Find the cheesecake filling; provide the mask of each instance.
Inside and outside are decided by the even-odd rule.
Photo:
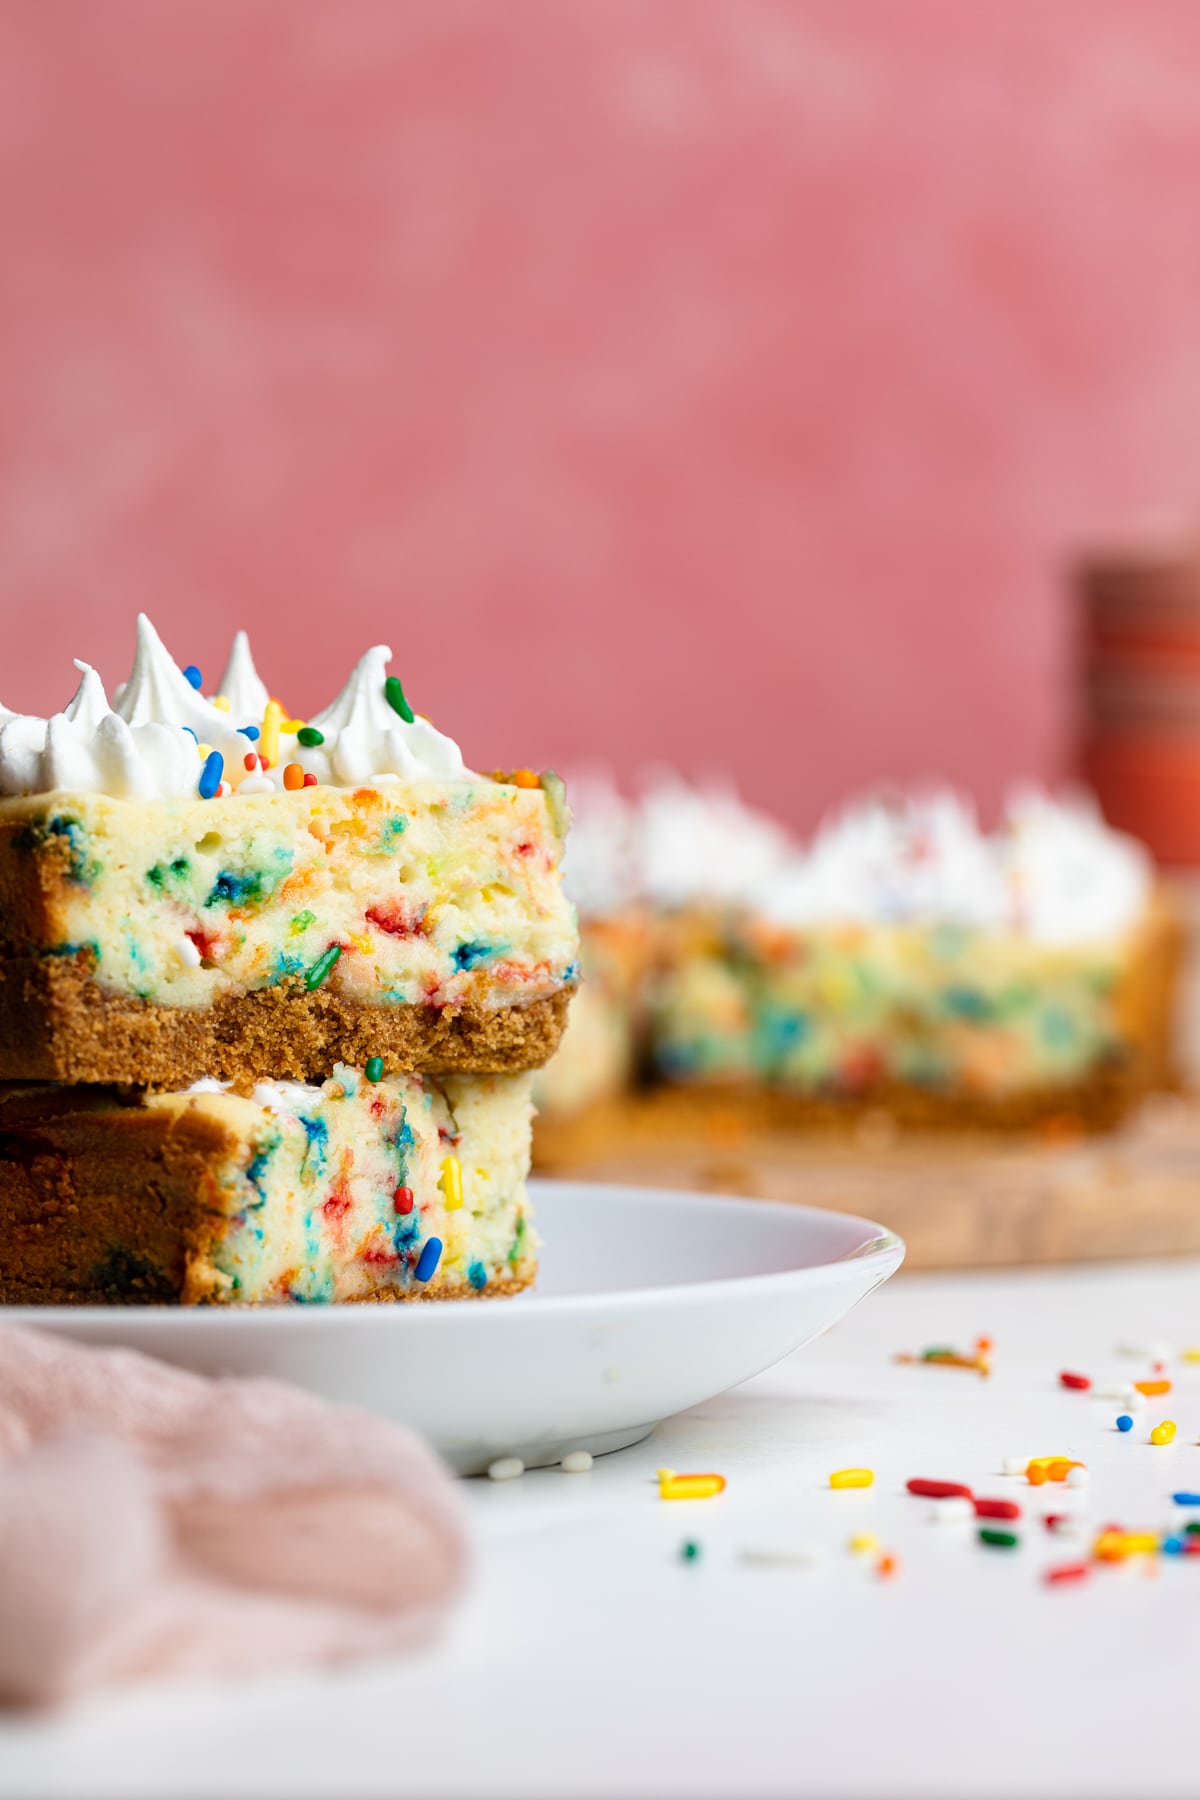
[[[495,1294],[529,1284],[536,1270],[536,1244],[527,1192],[532,1111],[529,1075],[378,1078],[339,1064],[321,1087],[283,1081],[259,1082],[250,1098],[231,1093],[222,1083],[203,1079],[187,1092],[148,1097],[145,1106],[160,1110],[200,1109],[221,1125],[230,1149],[205,1170],[205,1204],[216,1224],[207,1251],[188,1267],[184,1303],[313,1303]]]

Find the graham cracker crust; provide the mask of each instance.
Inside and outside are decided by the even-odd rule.
[[[297,976],[272,988],[226,997],[210,1008],[174,1008],[105,990],[94,978],[86,951],[74,957],[23,956],[0,959],[0,1081],[26,1080],[135,1086],[155,1091],[179,1091],[204,1075],[246,1086],[270,1077],[322,1082],[337,1061],[361,1068],[370,1057],[382,1056],[387,1074],[514,1073],[543,1066],[559,1044],[572,989],[511,1006],[446,1008],[368,1004],[319,989],[310,993]]]
[[[235,1148],[233,1136],[212,1116],[190,1109],[182,1115],[131,1104],[113,1089],[48,1087],[33,1083],[0,1094],[0,1305],[200,1305],[212,1299],[210,1250],[221,1221],[212,1209],[206,1175],[211,1162]],[[422,1288],[342,1304],[411,1304],[512,1295],[532,1284],[538,1267],[531,1255],[479,1295],[464,1278],[441,1271]]]

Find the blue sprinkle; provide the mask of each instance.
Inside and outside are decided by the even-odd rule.
[[[252,741],[258,741],[260,734],[260,728],[255,725],[246,725],[240,728],[240,734]]]
[[[486,1267],[480,1261],[476,1260],[469,1265],[468,1272],[468,1279],[472,1288],[477,1292],[481,1292],[486,1287],[488,1279]]]
[[[183,669],[183,675],[194,689],[201,690],[203,679],[201,670],[195,665],[189,665]]]
[[[1117,1417],[1116,1422],[1116,1427],[1120,1432],[1127,1433],[1133,1429],[1134,1421],[1132,1417],[1126,1413]]]
[[[424,1245],[414,1271],[417,1281],[428,1282],[436,1271],[442,1252],[442,1240],[431,1236]]]
[[[223,777],[224,759],[220,752],[214,750],[210,752],[205,761],[198,783],[198,792],[203,799],[212,799],[217,793]]]
[[[1180,1491],[1172,1495],[1173,1503],[1180,1506],[1200,1506],[1200,1493],[1189,1491]]]
[[[184,725],[179,728],[184,730],[187,734],[192,736],[194,741],[198,744],[199,740],[196,732],[191,728]]]
[[[1184,1538],[1171,1534],[1163,1539],[1160,1546],[1162,1553],[1177,1555],[1183,1553],[1185,1546]]]

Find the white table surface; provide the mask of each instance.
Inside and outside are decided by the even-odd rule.
[[[645,1444],[599,1462],[588,1477],[547,1470],[511,1483],[469,1483],[479,1545],[474,1590],[442,1645],[404,1664],[111,1700],[51,1721],[0,1724],[0,1796],[339,1796],[730,1795],[1162,1796],[1200,1793],[1200,1759],[1191,1725],[1200,1674],[1200,1557],[1099,1569],[1084,1587],[1046,1588],[1039,1570],[1072,1555],[1032,1517],[1068,1499],[1096,1521],[1155,1527],[1170,1517],[1173,1489],[1200,1486],[1200,1365],[1175,1369],[1176,1446],[1149,1446],[1150,1409],[1127,1437],[1112,1428],[1117,1408],[1058,1388],[1063,1366],[1126,1380],[1146,1372],[1115,1354],[1124,1340],[1200,1344],[1200,1265],[1180,1264],[1029,1273],[896,1278],[825,1339],[733,1393],[675,1420]],[[903,1487],[911,1475],[952,1478],[1029,1503],[1019,1552],[979,1548],[973,1527],[937,1525]],[[1062,1453],[1087,1461],[1092,1485],[1069,1495],[998,1475],[1004,1455]],[[997,1340],[995,1375],[895,1364],[895,1351],[970,1340],[983,1331]],[[729,1490],[715,1502],[661,1503],[652,1474],[662,1464],[725,1472]],[[885,1582],[845,1547],[851,1532],[871,1530],[901,1558],[900,1576]],[[820,1546],[829,1554],[816,1568],[748,1566],[740,1551]],[[872,1491],[830,1492],[828,1471],[861,1462],[878,1473]],[[688,1535],[704,1546],[696,1564],[678,1558]]]

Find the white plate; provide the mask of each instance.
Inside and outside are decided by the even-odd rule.
[[[901,1264],[905,1246],[891,1231],[853,1216],[760,1201],[570,1182],[532,1183],[537,1221],[545,1242],[537,1291],[508,1300],[448,1302],[444,1304],[243,1309],[16,1308],[5,1316],[96,1344],[125,1344],[202,1373],[273,1376],[384,1414],[420,1430],[463,1473],[480,1473],[497,1456],[516,1454],[530,1467],[554,1462],[574,1448],[603,1453],[639,1441],[662,1419],[723,1392],[819,1336]]]

